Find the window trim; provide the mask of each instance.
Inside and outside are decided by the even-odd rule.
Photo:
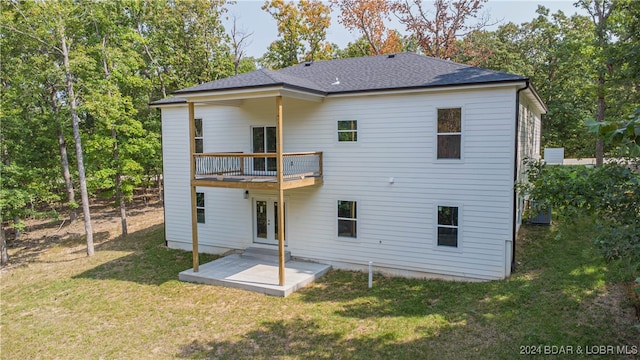
[[[434,158],[436,162],[443,163],[456,163],[463,162],[464,158],[465,148],[464,150],[465,117],[465,107],[461,105],[457,104],[453,104],[449,106],[442,106],[436,107],[435,112],[435,117],[434,126],[435,130],[434,149]],[[438,111],[447,109],[460,109],[460,132],[444,132],[442,133],[438,132]],[[438,140],[441,135],[445,136],[448,135],[460,135],[460,158],[438,158]]]
[[[196,220],[198,224],[205,224],[206,222],[206,193],[204,192],[196,192],[196,201],[195,205],[196,213]],[[200,195],[202,195],[202,206],[199,206],[198,197]],[[202,221],[200,221],[200,219],[199,214],[201,210],[202,214]]]
[[[357,208],[358,200],[344,200],[338,199],[336,202],[336,235],[338,239],[342,240],[353,241],[358,240],[359,229],[358,228],[358,212]],[[339,214],[339,208],[340,202],[350,202],[354,203],[355,207],[355,217],[351,218],[347,218],[338,216]],[[340,229],[340,221],[350,221],[355,223],[355,237],[351,236],[341,236],[339,231]]]
[[[351,119],[349,120],[337,120],[336,123],[336,133],[337,135],[336,142],[340,144],[352,144],[357,143],[359,142],[358,137],[358,120],[356,119]],[[341,130],[339,126],[340,122],[355,122],[355,129]],[[342,133],[351,133],[355,135],[355,140],[340,140],[340,134]]]
[[[434,230],[433,232],[434,236],[433,245],[434,249],[443,251],[454,252],[462,252],[463,244],[463,208],[462,204],[453,202],[441,201],[436,201],[434,208]],[[456,207],[458,210],[458,221],[457,226],[442,225],[442,227],[453,228],[457,228],[457,245],[456,247],[438,244],[438,230],[441,226],[439,223],[438,214],[439,216],[439,207]]]

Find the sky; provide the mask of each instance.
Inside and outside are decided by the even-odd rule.
[[[247,41],[246,55],[258,58],[266,52],[270,43],[277,39],[276,21],[265,11],[261,9],[265,1],[245,0],[237,0],[236,5],[228,5],[227,19],[223,23],[226,29],[230,29],[231,19],[235,16],[238,30],[252,34]],[[542,5],[550,9],[552,14],[561,9],[566,15],[572,15],[577,12],[582,14],[586,13],[573,6],[574,0],[535,1],[523,0],[489,0],[484,6],[481,12],[486,12],[493,21],[502,20],[494,28],[502,24],[510,22],[518,24],[530,21],[535,18],[538,4]],[[337,20],[338,14],[334,10],[331,15],[331,25],[327,32],[326,40],[343,48],[350,42],[354,42],[359,37],[359,33],[351,33],[342,27]],[[403,29],[397,28],[402,33]]]

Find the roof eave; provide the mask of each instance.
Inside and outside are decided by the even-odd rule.
[[[178,91],[174,93],[180,97],[186,99],[186,102],[209,102],[231,100],[240,100],[278,96],[290,97],[319,102],[323,100],[327,93],[319,90],[306,88],[285,83],[270,84],[207,90],[185,91]]]
[[[355,90],[337,91],[329,92],[327,96],[339,96],[343,95],[346,96],[364,94],[398,92],[409,92],[437,90],[439,91],[447,89],[451,89],[453,90],[463,88],[483,88],[495,86],[505,86],[510,85],[525,84],[528,80],[526,77],[521,79],[515,79],[496,81],[472,82],[467,83],[449,84],[424,85],[401,87],[383,88],[367,89]]]

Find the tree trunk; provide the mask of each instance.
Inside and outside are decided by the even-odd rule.
[[[20,228],[20,217],[16,216],[15,216],[13,220],[14,222],[14,232],[15,236],[14,237],[16,241],[20,240],[22,233],[21,229]]]
[[[596,166],[599,167],[604,163],[604,141],[599,136],[596,142]],[[598,109],[596,115],[596,122],[604,122],[604,111],[605,105],[604,100],[604,96],[598,94]]]
[[[75,192],[71,178],[67,151],[67,147],[62,124],[59,125],[57,134],[60,156],[62,173],[65,184],[65,188],[67,195],[67,200],[70,207],[70,221],[72,222],[77,219],[77,214],[75,208]],[[51,85],[50,90],[50,98],[52,109],[57,118],[59,114],[59,110],[57,101],[55,88]]]
[[[163,176],[162,174],[158,174],[157,177],[157,190],[158,198],[161,204],[163,203]]]
[[[77,219],[77,213],[75,207],[75,192],[71,178],[68,159],[66,141],[64,138],[62,127],[58,128],[58,139],[60,156],[61,160],[61,164],[62,172],[64,180],[68,203],[70,207],[69,212],[70,221],[73,222]]]
[[[124,195],[121,188],[122,184],[122,176],[119,169],[119,158],[117,138],[117,134],[115,129],[112,125],[111,133],[113,140],[114,138],[113,157],[116,168],[118,168],[115,175],[115,179],[116,197],[119,204],[120,213],[122,230],[122,236],[127,236],[128,234],[127,224],[126,207]]]
[[[603,122],[605,119],[605,99],[604,90],[605,80],[604,75],[600,75],[598,79],[598,86],[597,93],[598,91],[596,122]],[[598,137],[596,144],[596,167],[599,167],[603,165],[604,149],[604,142],[602,138]]]
[[[64,70],[66,79],[66,84],[72,121],[73,132],[75,144],[77,164],[80,185],[82,205],[84,218],[84,223],[87,245],[87,255],[90,256],[94,255],[94,250],[93,235],[90,212],[88,192],[87,188],[80,132],[79,125],[80,120],[77,113],[77,107],[74,89],[73,78],[71,72],[69,61],[69,51],[67,47],[65,31],[62,26],[59,30],[60,32]]]
[[[5,230],[3,224],[2,226],[2,221],[0,218],[0,266],[4,266],[7,265],[9,260],[8,255],[8,251],[7,247]]]

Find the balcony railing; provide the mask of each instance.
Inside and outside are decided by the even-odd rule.
[[[216,181],[277,181],[277,155],[273,153],[204,153],[202,154],[193,154],[196,172],[196,179],[202,179]],[[283,154],[284,171],[283,176],[284,181],[303,179],[307,177],[322,177],[322,152],[302,152],[300,153],[287,153]]]

